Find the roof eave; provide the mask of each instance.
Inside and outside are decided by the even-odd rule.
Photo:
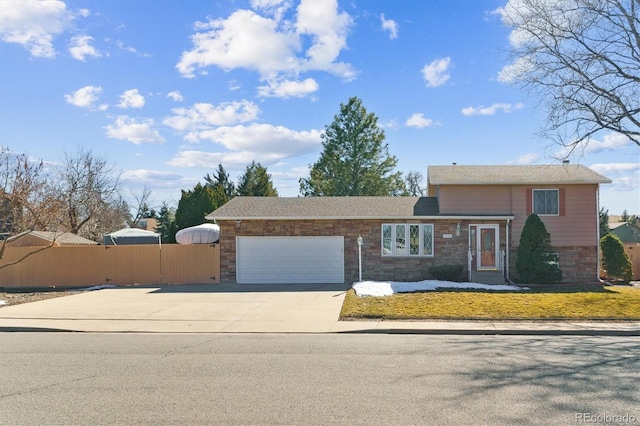
[[[607,178],[606,180],[590,181],[554,181],[524,182],[506,181],[502,182],[494,181],[489,182],[467,181],[454,181],[456,182],[439,181],[431,182],[432,185],[473,185],[477,186],[492,185],[519,185],[523,186],[526,185],[530,186],[535,185],[568,185],[609,184],[613,181]]]
[[[232,221],[243,220],[297,220],[414,220],[418,219],[425,220],[446,220],[450,219],[463,220],[512,220],[516,217],[513,215],[440,215],[418,216],[414,215],[406,216],[402,215],[384,216],[298,216],[266,216],[262,217],[252,216],[222,217],[216,217],[209,215],[205,217],[208,220],[228,220]]]

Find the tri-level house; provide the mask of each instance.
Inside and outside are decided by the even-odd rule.
[[[430,266],[449,264],[463,265],[466,279],[478,282],[494,283],[517,278],[514,264],[522,228],[528,215],[535,213],[541,217],[551,237],[566,282],[595,282],[598,278],[598,201],[599,185],[612,181],[582,165],[563,164],[532,166],[430,166],[427,172],[427,197],[236,197],[206,217],[220,225],[220,262],[222,282],[253,283],[347,283],[358,281],[361,273],[363,280],[417,281],[430,278]]]

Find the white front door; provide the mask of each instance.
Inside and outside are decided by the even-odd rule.
[[[495,270],[499,268],[499,225],[477,225],[476,249],[477,257],[476,255],[477,270]]]

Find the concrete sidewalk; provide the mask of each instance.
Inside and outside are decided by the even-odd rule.
[[[189,286],[128,287],[83,292],[70,296],[0,308],[0,331],[66,331],[89,332],[196,333],[377,333],[454,334],[586,335],[619,335],[640,336],[640,322],[624,322],[464,321],[337,321],[347,288],[343,285],[215,285],[193,285]]]

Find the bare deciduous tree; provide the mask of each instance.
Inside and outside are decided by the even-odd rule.
[[[0,148],[0,232],[3,238],[0,244],[0,259],[4,258],[7,241],[10,237],[17,238],[24,233],[35,230],[41,230],[56,231],[61,207],[59,200],[52,191],[48,182],[44,163],[31,161],[23,154],[16,154],[5,148]],[[18,263],[36,252],[34,251],[14,262],[1,264],[0,269]],[[55,240],[50,245],[54,244]]]
[[[140,193],[130,192],[136,205],[132,206],[135,210],[135,212],[132,216],[128,223],[130,227],[137,227],[141,220],[147,218],[153,218],[157,216],[157,214],[154,209],[149,206],[150,201],[151,197],[151,190],[145,185],[142,189]]]
[[[411,171],[406,174],[405,181],[408,195],[413,196],[423,196],[425,192],[422,187],[422,183],[424,178],[420,172],[416,171]]]
[[[68,232],[94,239],[107,232],[113,231],[114,222],[118,228],[124,226],[129,215],[128,208],[124,208],[120,192],[120,175],[107,161],[104,157],[97,156],[91,151],[80,147],[74,154],[65,153],[64,161],[59,167],[57,177],[57,195],[64,204],[64,224]],[[114,216],[108,222],[108,227],[103,218]]]
[[[503,21],[511,30],[510,39],[514,62],[500,72],[499,80],[517,84],[542,100],[548,111],[548,120],[541,135],[569,148],[568,153],[579,147],[585,148],[597,132],[608,131],[624,135],[640,147],[640,0],[510,0],[504,8],[498,9]]]

